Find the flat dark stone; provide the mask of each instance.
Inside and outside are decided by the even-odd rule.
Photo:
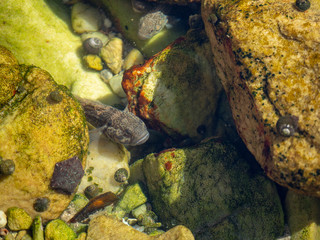
[[[64,194],[71,195],[74,191],[80,182],[84,174],[84,171],[81,162],[77,156],[74,157],[57,163],[56,162],[53,174],[51,179],[50,186],[53,189],[59,192]]]

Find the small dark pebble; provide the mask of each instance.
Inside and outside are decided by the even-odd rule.
[[[6,175],[10,175],[14,173],[15,169],[15,164],[13,160],[8,159],[6,160],[1,160],[0,163],[0,174]]]
[[[84,174],[84,171],[81,162],[77,156],[74,157],[67,160],[56,163],[55,166],[53,174],[51,180],[50,187],[61,193],[69,195],[72,194],[80,182]]]
[[[89,54],[99,55],[97,54],[99,54],[102,47],[103,47],[103,43],[102,42],[99,38],[96,38],[92,37],[94,38],[89,38],[84,41],[83,43],[83,47],[85,51]]]
[[[62,101],[63,97],[59,92],[60,91],[54,90],[56,91],[53,91],[48,95],[47,100],[50,104],[53,104],[58,103]]]
[[[34,210],[38,212],[42,212],[46,211],[49,207],[50,203],[50,199],[49,199],[45,197],[41,198],[37,198],[34,202],[33,206]]]
[[[95,197],[99,194],[100,191],[97,185],[96,184],[92,184],[92,185],[87,186],[84,191],[85,196],[89,199],[91,199]]]
[[[128,172],[125,168],[121,168],[117,170],[114,175],[114,178],[117,182],[122,183],[126,182],[128,179]]]
[[[296,6],[299,11],[305,11],[310,8],[310,4],[311,5],[309,0],[296,0]]]

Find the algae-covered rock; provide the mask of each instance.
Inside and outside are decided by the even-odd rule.
[[[106,216],[102,215],[97,217],[90,221],[88,232],[87,240],[102,240],[106,239],[129,240],[138,240],[136,239],[143,240],[195,240],[190,230],[183,226],[177,226],[171,229],[167,232],[160,235],[154,236],[149,236],[129,226],[124,224],[120,221],[111,217]]]
[[[51,188],[53,174],[56,164],[69,159],[74,159],[79,162],[80,171],[85,164],[89,138],[87,126],[83,111],[80,105],[72,96],[67,88],[56,83],[48,72],[37,67],[15,64],[11,75],[5,80],[14,86],[14,91],[10,99],[6,101],[0,109],[0,157],[4,160],[12,160],[15,165],[15,170],[12,175],[0,175],[0,186],[2,190],[0,196],[0,210],[6,211],[10,207],[20,207],[33,217],[39,214],[45,220],[58,217],[67,206],[73,197],[73,193],[63,194]],[[37,212],[35,206],[39,199],[45,199],[49,205],[47,209],[40,206],[41,212]],[[11,60],[8,64],[0,63],[0,73],[3,69],[8,69],[15,60]],[[69,173],[75,177],[72,167],[65,169],[65,175],[57,177],[68,177]],[[0,51],[0,60],[10,56],[7,51]],[[0,96],[7,95],[6,88],[0,88]],[[77,186],[73,184],[73,188]]]
[[[32,232],[33,240],[44,240],[44,232],[43,228],[42,221],[41,217],[39,215],[35,217],[33,221]]]
[[[141,18],[146,13],[138,13],[133,10],[132,7],[131,1],[125,0],[89,0],[102,8],[108,13],[108,16],[112,17],[113,22],[117,28],[123,35],[127,39],[133,43],[143,54],[149,57],[165,48],[167,45],[179,37],[185,34],[187,30],[187,25],[183,24],[186,22],[181,19],[176,23],[172,24],[172,28],[164,28],[161,32],[149,39],[145,40],[140,39],[138,35],[139,27],[139,23]]]
[[[114,212],[118,212],[123,211],[126,213],[130,213],[133,209],[147,202],[147,199],[139,183],[135,183],[131,185],[130,185],[126,188],[124,192],[121,196],[119,200],[116,204],[114,208]]]
[[[180,38],[156,55],[148,60],[144,65],[133,67],[124,73],[122,84],[123,88],[127,95],[129,110],[144,120],[154,129],[163,131],[173,137],[187,136],[198,140],[212,135],[215,124],[215,112],[222,88],[213,66],[212,58],[209,41],[203,31],[191,31],[186,37]]]
[[[59,219],[57,219],[48,223],[45,229],[45,239],[48,240],[74,240],[76,237],[76,235],[70,227],[63,221]]]
[[[82,59],[83,54],[81,38],[72,32],[71,27],[70,10],[59,0],[48,1],[44,0],[31,0],[21,1],[9,0],[1,2],[0,9],[0,39],[0,44],[9,49],[17,58],[21,64],[31,64],[42,68],[48,71],[58,83],[66,86],[71,89],[73,93],[85,98],[102,101],[107,104],[113,104],[119,102],[119,98],[113,94],[109,87],[101,80],[98,73],[87,69],[83,66]]]
[[[23,209],[16,207],[12,207],[7,210],[8,224],[8,226],[11,230],[16,231],[30,228],[32,224],[32,219],[30,215]]]
[[[143,161],[143,170],[155,213],[160,217],[160,221],[169,228],[177,224],[185,225],[192,231],[197,239],[240,239],[259,239],[274,239],[282,234],[284,227],[283,213],[279,197],[274,184],[265,177],[253,159],[249,160],[243,159],[238,155],[233,145],[211,140],[193,147],[181,149],[169,149],[157,154],[150,154]]]
[[[315,240],[320,239],[320,200],[317,198],[308,196],[304,196],[296,193],[292,191],[288,191],[285,204],[289,227],[291,235],[291,240]]]

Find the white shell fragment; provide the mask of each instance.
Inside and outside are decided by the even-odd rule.
[[[7,223],[7,217],[5,213],[1,210],[0,211],[0,228],[5,227]]]
[[[77,33],[92,32],[98,31],[101,26],[102,22],[102,17],[98,9],[94,8],[87,4],[81,3],[80,2],[73,5],[71,13],[71,18],[72,26],[73,30]]]

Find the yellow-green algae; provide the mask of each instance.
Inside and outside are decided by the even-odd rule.
[[[72,229],[63,221],[59,219],[57,219],[50,222],[49,222],[45,229],[45,239],[48,240],[74,240],[76,237],[76,235]]]
[[[40,215],[46,220],[58,217],[67,206],[73,197],[58,193],[49,187],[52,174],[56,163],[73,157],[78,156],[84,167],[86,158],[89,139],[85,117],[82,108],[65,86],[58,85],[46,71],[33,66],[19,65],[13,65],[14,69],[21,70],[11,79],[5,79],[14,86],[15,93],[0,109],[0,158],[13,160],[15,164],[15,170],[13,174],[8,176],[0,176],[0,186],[2,190],[0,196],[0,209],[5,211],[11,207],[19,207],[25,209],[31,216]],[[34,199],[46,196],[50,201],[50,207],[46,212],[38,213],[33,208]],[[13,58],[7,51],[0,51],[0,59]],[[62,101],[55,101],[50,97],[52,92],[59,95]],[[6,89],[0,88],[0,98],[7,94]],[[8,65],[0,64],[0,73],[3,66],[8,69]],[[18,85],[15,78],[19,79]]]
[[[25,229],[29,229],[32,224],[32,219],[28,213],[23,209],[16,207],[11,207],[6,212],[8,220],[8,226],[10,230],[16,231]]]
[[[100,78],[98,72],[88,69],[83,65],[82,58],[84,54],[82,50],[80,36],[75,35],[72,31],[71,24],[70,9],[59,0],[47,1],[49,0],[27,0],[23,1],[7,0],[0,3],[0,44],[9,49],[16,57],[20,64],[34,65],[46,70],[51,74],[57,83],[62,84],[70,88],[73,93],[82,97],[96,100],[97,99],[107,104],[113,104],[119,102],[119,99],[111,90]]]
[[[289,227],[291,236],[291,240],[316,240],[320,239],[320,199],[314,197],[306,196],[295,193],[292,191],[288,191],[285,204]]]
[[[196,238],[203,239],[239,239],[236,237],[241,235],[241,239],[274,239],[282,234],[284,227],[284,219],[281,204],[274,184],[264,176],[258,166],[253,159],[243,159],[237,152],[233,145],[211,140],[196,146],[182,149],[171,149],[155,154],[149,154],[144,160],[142,166],[153,205],[153,209],[160,218],[162,223],[168,227],[178,224],[186,225],[194,233]]]

